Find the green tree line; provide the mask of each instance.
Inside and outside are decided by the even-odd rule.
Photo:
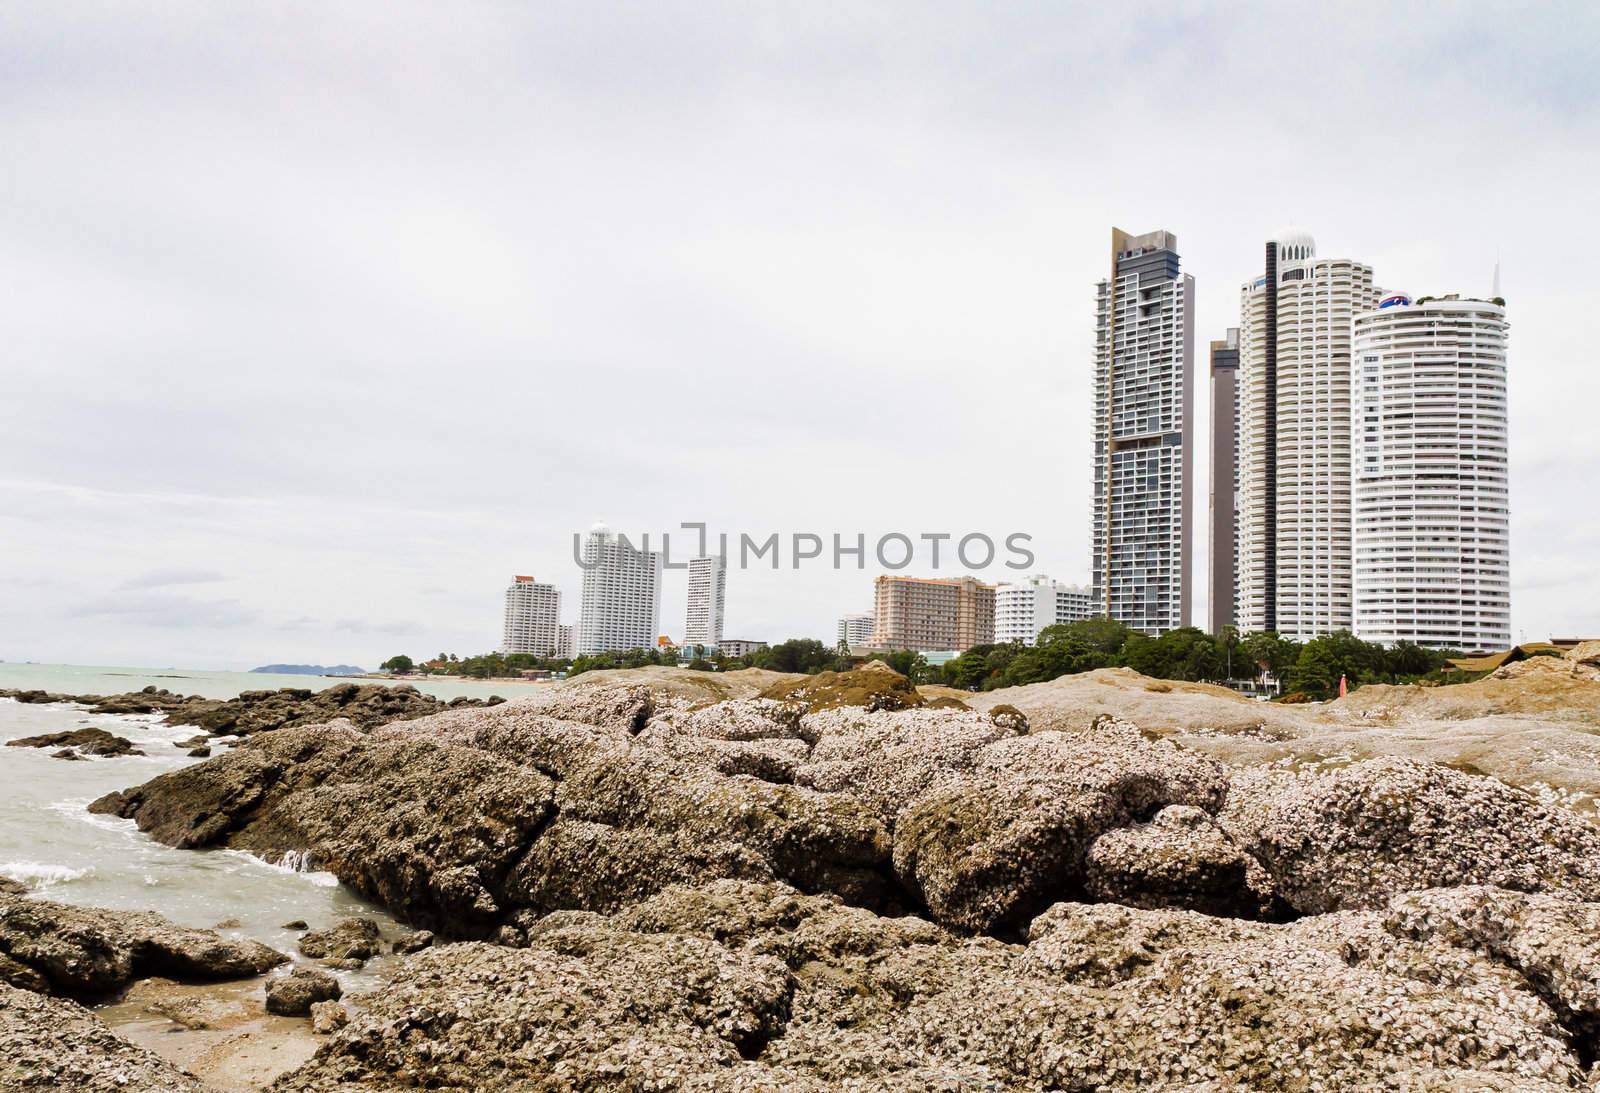
[[[1448,654],[1405,641],[1388,648],[1339,631],[1301,644],[1271,632],[1242,635],[1231,626],[1214,635],[1189,626],[1151,637],[1105,617],[1046,627],[1032,646],[1016,643],[977,645],[942,665],[929,665],[919,652],[895,651],[873,655],[918,683],[938,683],[974,692],[1046,681],[1099,668],[1128,667],[1153,678],[1194,681],[1252,678],[1265,670],[1284,683],[1288,692],[1322,700],[1336,695],[1341,677],[1353,688],[1366,683],[1400,683],[1442,679]],[[703,647],[655,648],[584,655],[571,659],[492,653],[464,658],[442,653],[429,662],[445,666],[430,670],[483,679],[514,677],[527,668],[577,675],[587,671],[663,665],[708,671],[726,671],[749,668],[801,674],[846,670],[858,663],[843,650],[810,638],[795,638],[734,659],[710,653]],[[383,663],[384,670],[407,673],[417,665],[403,654]]]

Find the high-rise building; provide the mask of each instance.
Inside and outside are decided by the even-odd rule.
[[[1507,649],[1511,644],[1508,480],[1507,325],[1503,303],[1447,297],[1411,301],[1396,293],[1354,319],[1355,390],[1354,579],[1354,633],[1366,640],[1388,643],[1406,640],[1429,646],[1470,651]]]
[[[1238,407],[1239,332],[1237,328],[1229,328],[1225,340],[1210,342],[1210,379],[1212,438],[1210,466],[1209,547],[1211,577],[1208,590],[1211,632],[1216,633],[1236,620],[1235,579],[1238,563],[1237,540],[1237,491],[1239,450],[1237,425]]]
[[[726,570],[722,557],[716,556],[705,556],[691,559],[688,564],[688,607],[683,645],[716,647],[723,640]]]
[[[514,576],[513,583],[506,588],[503,633],[500,651],[506,654],[514,653],[552,656],[557,654],[560,644],[560,592],[554,585],[539,582],[532,576]]]
[[[603,523],[593,526],[583,544],[582,600],[577,635],[578,654],[654,648],[659,629],[662,562],[660,551],[647,551],[623,537],[615,535]]]
[[[1097,293],[1094,450],[1093,589],[1099,612],[1152,635],[1190,624],[1190,505],[1194,279],[1180,272],[1175,234],[1163,230],[1135,236],[1113,228],[1110,277],[1099,283]]]
[[[1239,494],[1236,585],[1237,625],[1246,632],[1273,630],[1300,641],[1351,627],[1351,468],[1350,463],[1351,333],[1354,316],[1377,305],[1372,267],[1348,259],[1318,259],[1311,235],[1288,231],[1265,245],[1265,272],[1241,288],[1238,379]]]
[[[994,642],[999,643],[1018,641],[1028,645],[1034,644],[1040,632],[1047,627],[1094,617],[1097,613],[1092,588],[1065,585],[1039,573],[1017,583],[1002,583],[995,588],[995,611]]]
[[[928,579],[882,574],[875,581],[875,620],[872,644],[889,649],[927,651],[961,650],[994,641],[995,588],[969,576],[947,579]]]
[[[843,616],[838,620],[837,635],[838,643],[846,648],[870,644],[875,626],[875,617],[873,613],[851,613]]]
[[[576,656],[576,626],[572,624],[560,624],[559,629],[559,642],[556,657],[571,659]]]

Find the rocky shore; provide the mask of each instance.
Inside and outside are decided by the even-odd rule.
[[[94,802],[172,847],[227,847],[314,864],[441,942],[405,941],[382,989],[339,1004],[317,978],[281,986],[295,1012],[321,1013],[322,1048],[271,1088],[319,1093],[389,1090],[624,1090],[1556,1089],[1600,1088],[1600,829],[1580,815],[1492,777],[1396,754],[1333,764],[1237,768],[1105,713],[1047,729],[1009,705],[982,712],[928,701],[887,670],[871,668],[708,704],[628,682],[554,686],[511,703],[364,726],[349,719],[256,731],[231,751]],[[378,949],[368,930],[350,924],[301,943],[334,967]]]
[[[119,695],[71,695],[39,690],[0,689],[0,695],[25,703],[75,703],[88,706],[90,714],[161,714],[167,724],[195,726],[203,731],[189,746],[198,746],[211,736],[247,736],[255,733],[342,718],[363,729],[391,722],[428,716],[445,710],[496,705],[504,700],[495,696],[485,699],[461,697],[446,701],[420,692],[409,684],[395,685],[343,683],[317,691],[301,688],[247,691],[234,698],[223,700],[183,695],[152,686]]]

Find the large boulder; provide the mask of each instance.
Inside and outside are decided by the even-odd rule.
[[[309,931],[300,938],[297,948],[306,956],[323,960],[362,962],[382,952],[379,927],[373,919],[352,916],[343,919],[328,929]]]
[[[1394,936],[1413,940],[1441,940],[1457,946],[1477,949],[1513,969],[1560,1014],[1590,1059],[1600,1055],[1600,904],[1575,902],[1546,895],[1529,894],[1481,886],[1407,892],[1390,900],[1382,925]]]
[[[159,914],[80,907],[8,894],[0,897],[0,979],[32,990],[46,985],[51,993],[92,999],[115,993],[133,980],[150,976],[164,976],[184,982],[248,978],[286,961],[287,957],[257,942],[227,938],[209,930],[177,926]]]
[[[1089,849],[1086,866],[1086,891],[1092,899],[1150,909],[1167,908],[1193,910],[1220,916],[1251,918],[1271,913],[1272,902],[1263,871],[1222,830],[1208,813],[1191,805],[1172,805],[1161,810],[1149,824],[1115,829],[1099,837]]]
[[[74,756],[114,757],[144,754],[127,739],[95,726],[14,739],[7,742],[7,746],[16,747],[51,748],[72,749]]]
[[[1087,848],[1119,819],[1115,802],[1105,794],[1073,792],[1049,781],[1014,779],[998,783],[965,778],[929,792],[902,811],[895,830],[894,863],[897,874],[939,923],[972,932],[1004,932],[1018,929],[1048,905],[1079,890]]]
[[[316,868],[330,870],[353,889],[423,926],[443,925],[459,934],[490,932],[504,909],[499,898],[502,880],[520,858],[552,810],[553,784],[536,771],[477,749],[442,746],[419,740],[374,740],[346,725],[300,727],[262,734],[224,756],[160,776],[141,787],[96,801],[90,809],[129,817],[158,840],[180,847],[226,846],[249,850],[275,862],[292,853]]]
[[[779,680],[762,691],[759,697],[796,704],[811,712],[844,707],[858,707],[869,711],[905,709],[924,705],[925,700],[909,680],[879,661],[873,661],[862,667],[842,672],[826,671],[815,675]]]
[[[520,951],[473,943],[429,951],[407,961],[384,990],[361,998],[347,1026],[332,1033],[318,1057],[278,1081],[278,1093],[318,1093],[416,1084],[497,1093],[536,1088],[692,1089],[706,1091],[1035,1091],[1043,1089],[1486,1089],[1552,1092],[1584,1081],[1584,1063],[1556,1014],[1516,973],[1474,949],[1389,935],[1378,914],[1333,915],[1316,927],[1238,922],[1188,912],[1061,904],[1033,923],[1026,945],[963,937],[913,917],[888,918],[777,884],[723,881],[695,888],[672,888],[615,915],[560,911],[537,922]]]
[[[21,1091],[92,1093],[203,1093],[202,1084],[160,1057],[117,1036],[90,1011],[69,1001],[47,997],[0,982],[0,1090]]]
[[[340,999],[342,991],[337,979],[327,973],[308,968],[297,968],[287,973],[271,977],[265,985],[265,1007],[268,1013],[284,1016],[308,1016],[316,1003]]]
[[[1265,867],[1279,895],[1299,913],[1314,914],[1343,909],[1381,907],[1396,893],[1445,886],[1492,885],[1521,891],[1554,893],[1581,900],[1600,900],[1600,828],[1562,808],[1546,806],[1527,793],[1492,778],[1408,759],[1384,757],[1329,771],[1248,771],[1235,775],[1220,821],[1233,840]]]

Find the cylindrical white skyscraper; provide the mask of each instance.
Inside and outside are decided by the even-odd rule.
[[[1411,304],[1405,296],[1392,295],[1354,321],[1353,448],[1354,631],[1362,639],[1390,643],[1405,639],[1429,646],[1473,651],[1504,649],[1511,644],[1506,350],[1508,325],[1502,303],[1444,297]]]

